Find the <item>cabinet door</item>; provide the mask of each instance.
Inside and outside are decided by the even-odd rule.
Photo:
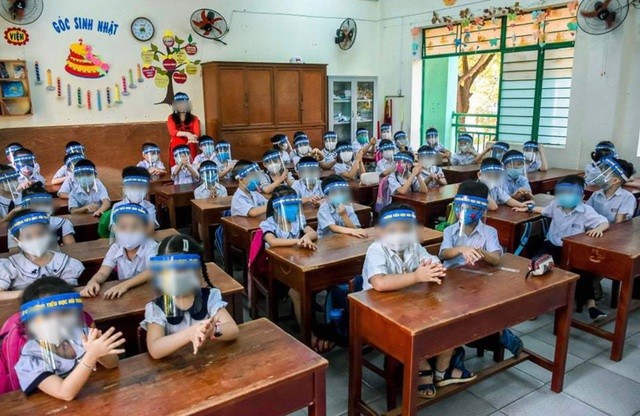
[[[300,102],[302,117],[301,122],[304,124],[323,124],[325,121],[325,110],[326,102],[325,95],[326,87],[324,71],[316,69],[300,69],[301,83],[301,93]]]
[[[246,72],[244,68],[232,67],[226,68],[224,67],[219,69],[219,94],[220,124],[222,128],[244,126],[248,125],[248,106],[246,88]]]
[[[253,126],[266,125],[270,125],[274,124],[273,93],[273,72],[271,68],[255,68],[249,67],[246,72],[248,104],[248,117],[249,125]]]
[[[275,74],[275,91],[276,113],[276,122],[278,125],[285,124],[296,124],[300,123],[300,71],[297,69],[290,70],[277,68]]]

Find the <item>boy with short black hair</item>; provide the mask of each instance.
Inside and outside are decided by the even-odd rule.
[[[97,170],[94,163],[86,159],[77,162],[74,167],[74,179],[71,185],[71,190],[68,195],[69,201],[68,206],[71,214],[82,213],[90,213],[97,217],[99,217],[110,208],[111,202],[107,191],[104,185],[97,177]]]
[[[516,150],[509,150],[504,155],[502,159],[502,163],[505,169],[506,175],[503,184],[504,190],[513,198],[517,200],[526,200],[533,199],[532,190],[526,175],[526,170],[525,166],[526,162],[523,153]]]
[[[124,167],[122,174],[122,178],[123,190],[122,194],[123,198],[122,201],[116,202],[113,206],[109,224],[110,228],[113,224],[113,213],[116,208],[122,205],[131,203],[140,205],[148,212],[148,219],[147,224],[149,228],[148,230],[150,234],[159,226],[156,213],[155,205],[146,199],[149,192],[150,176],[149,172],[144,168],[135,166]]]
[[[322,189],[326,197],[318,209],[318,226],[317,228],[318,238],[334,234],[346,234],[361,238],[366,238],[368,234],[364,229],[362,231],[360,222],[353,208],[351,201],[351,191],[348,182],[340,176],[335,174],[327,177],[322,180]]]
[[[166,174],[166,169],[163,163],[160,159],[160,149],[155,143],[147,142],[142,145],[142,152],[143,160],[138,163],[137,166],[147,169],[150,175],[151,180],[157,180]]]
[[[191,184],[199,181],[199,176],[197,170],[191,162],[191,155],[189,146],[185,145],[178,145],[173,148],[173,153],[175,161],[175,165],[171,169],[171,177],[174,181],[174,185]]]
[[[489,188],[488,203],[488,210],[497,210],[499,205],[505,204],[511,207],[527,207],[526,203],[517,201],[509,195],[502,185],[505,179],[504,168],[501,162],[494,158],[490,157],[482,160],[478,176],[479,181],[485,184]]]
[[[259,167],[256,163],[246,160],[239,160],[235,165],[233,169],[233,176],[238,182],[238,187],[232,198],[231,207],[231,215],[237,215],[247,217],[258,217],[266,212],[267,199],[258,192],[260,186],[262,173]]]
[[[599,164],[600,175],[597,176],[588,184],[598,186],[599,190],[593,193],[586,203],[588,205],[594,208],[595,211],[608,219],[609,223],[618,223],[626,221],[632,218],[636,209],[636,199],[633,194],[622,187],[626,182],[628,182],[634,173],[634,169],[633,164],[621,159],[611,158],[604,158]]]

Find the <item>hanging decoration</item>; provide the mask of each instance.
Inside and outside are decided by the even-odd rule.
[[[121,94],[120,87],[118,83],[116,83],[114,87],[115,94],[114,95],[114,104],[118,105],[121,104],[122,104],[122,99]]]
[[[136,69],[137,79],[138,83],[140,83],[144,82],[144,78],[142,76],[141,67],[139,63],[136,65]]]
[[[78,108],[82,108],[83,107],[82,100],[82,90],[79,86],[76,91],[77,105]]]
[[[49,91],[53,91],[55,90],[55,86],[54,88],[52,78],[52,73],[51,69],[47,69],[46,74],[47,79],[47,83],[46,90]]]
[[[134,89],[137,87],[134,82],[133,74],[133,70],[131,69],[130,68],[128,72],[129,80],[129,85],[128,85],[130,89]]]
[[[99,88],[96,92],[96,103],[98,111],[102,111],[102,104],[101,91]]]
[[[24,46],[29,40],[29,34],[25,29],[16,27],[8,27],[4,32],[4,38],[9,45],[18,46]]]
[[[112,105],[111,95],[111,91],[110,87],[107,87],[106,90],[106,99],[107,107],[109,107],[109,109]]]
[[[92,108],[91,90],[87,90],[86,94],[87,108],[89,110],[93,109]]]
[[[173,83],[182,84],[186,82],[189,75],[194,75],[197,71],[197,67],[200,63],[200,60],[190,61],[189,57],[197,52],[197,48],[192,36],[190,34],[186,41],[180,38],[169,30],[166,30],[162,39],[164,50],[162,50],[152,42],[149,47],[142,48],[141,59],[143,64],[142,73],[145,77],[149,79],[153,78],[155,85],[159,88],[166,89],[165,98],[156,104],[166,104],[171,105],[173,100],[174,90]],[[159,63],[156,65],[152,64],[155,62]]]
[[[123,75],[121,79],[122,87],[122,94],[123,96],[127,96],[130,94],[128,90],[127,81],[125,76]]]
[[[66,88],[67,94],[67,106],[71,106],[72,104],[72,96],[71,94],[72,88],[70,84],[67,84]]]
[[[63,98],[62,93],[61,81],[60,77],[57,77],[56,82],[56,95],[58,99],[62,99]]]
[[[110,68],[110,65],[102,61],[102,58],[98,55],[93,53],[93,49],[91,45],[84,43],[83,39],[79,39],[79,41],[70,45],[70,50],[65,67],[66,72],[72,75],[83,78],[100,78],[105,76],[108,72]]]
[[[40,66],[38,61],[36,61],[35,64],[35,85],[42,85],[42,83],[40,71]]]

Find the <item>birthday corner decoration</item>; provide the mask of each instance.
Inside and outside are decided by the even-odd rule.
[[[143,48],[141,55],[143,66],[140,71],[145,78],[154,80],[155,85],[159,88],[167,90],[164,99],[156,104],[172,104],[174,93],[174,88],[173,83],[182,84],[186,82],[189,75],[195,75],[201,60],[196,60],[192,62],[189,58],[197,53],[197,46],[190,34],[186,41],[180,38],[168,29],[164,34],[162,39],[164,50],[162,50],[152,42],[149,47]],[[159,65],[152,65],[155,61]]]
[[[29,35],[25,29],[16,27],[8,27],[4,32],[4,38],[9,45],[18,46],[24,46],[29,40]]]
[[[66,72],[77,77],[92,79],[104,77],[108,72],[110,68],[110,65],[102,61],[102,58],[98,55],[93,53],[93,49],[92,46],[84,42],[82,38],[78,42],[70,44],[70,49],[65,68]]]

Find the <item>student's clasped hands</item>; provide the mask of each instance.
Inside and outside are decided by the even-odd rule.
[[[126,341],[122,336],[122,332],[115,333],[115,328],[111,327],[104,333],[96,328],[89,328],[88,334],[83,336],[83,345],[86,351],[85,355],[88,360],[95,362],[102,357],[109,355],[116,355],[124,353],[126,349],[120,348]]]
[[[193,345],[193,354],[196,355],[208,337],[212,340],[215,339],[213,332],[215,325],[213,321],[214,317],[210,318],[205,320],[190,327],[192,333],[191,337],[191,341]]]
[[[442,264],[438,262],[434,262],[429,259],[421,259],[420,264],[414,273],[417,278],[418,282],[424,282],[428,283],[433,282],[441,285],[441,279],[439,278],[446,276],[446,268]]]
[[[298,245],[304,248],[310,249],[313,250],[317,250],[317,247],[310,238],[306,235],[303,236],[303,237],[298,240]]]
[[[483,254],[480,249],[474,247],[466,246],[458,247],[460,253],[463,257],[468,265],[472,265],[476,262],[483,259]]]

